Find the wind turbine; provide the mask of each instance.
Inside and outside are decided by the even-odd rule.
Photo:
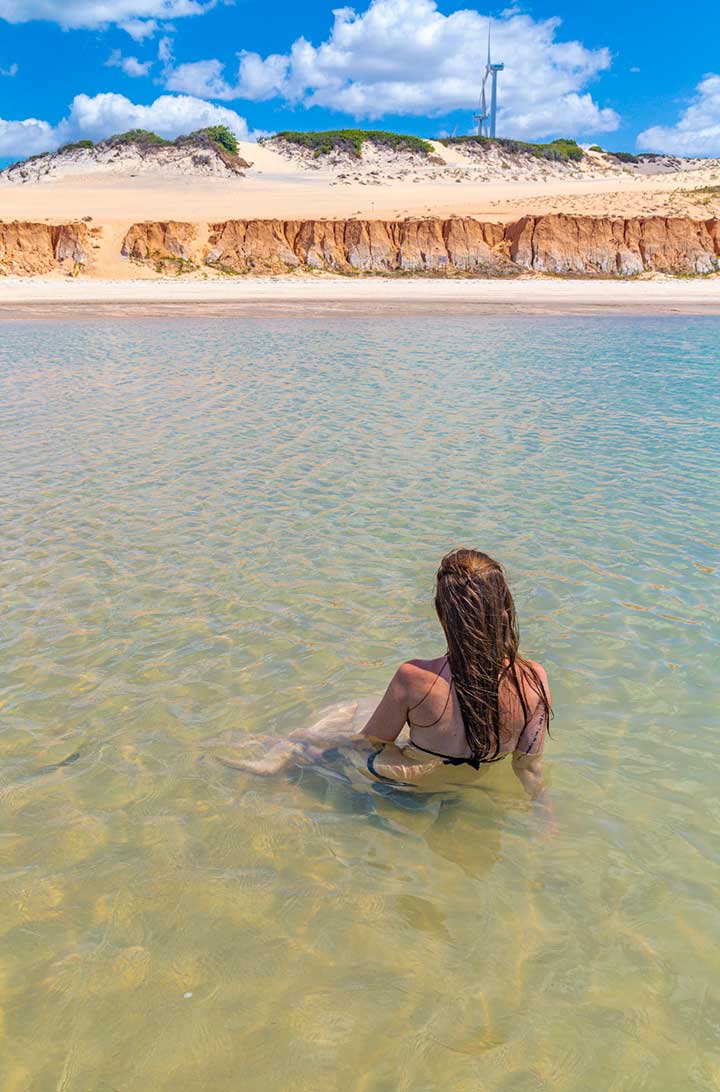
[[[480,106],[479,112],[473,115],[473,119],[478,123],[478,136],[484,137],[495,138],[496,134],[497,94],[497,72],[504,70],[504,63],[491,63],[491,18],[488,22],[488,41],[487,62],[481,87]],[[488,111],[486,92],[486,86],[489,78],[491,82],[490,107]]]

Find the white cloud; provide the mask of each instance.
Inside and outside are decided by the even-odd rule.
[[[204,97],[225,100],[245,98],[256,102],[285,94],[290,59],[285,55],[273,54],[263,59],[256,53],[243,51],[238,54],[239,60],[238,79],[231,85],[224,78],[224,67],[219,60],[213,59],[183,64],[169,71],[166,85],[169,90],[181,91]]]
[[[691,156],[720,156],[720,75],[708,74],[698,85],[695,99],[683,112],[675,126],[654,126],[640,133],[637,139],[638,148],[646,151]]]
[[[153,61],[140,62],[136,57],[130,56],[124,57],[119,49],[114,49],[105,64],[109,67],[119,67],[128,77],[143,77],[147,75],[152,65]]]
[[[19,66],[17,63],[13,63],[6,68],[0,68],[0,76],[9,77],[14,77],[19,70]]]
[[[172,45],[172,39],[167,36],[161,38],[158,44],[158,58],[161,63],[168,64],[171,62],[173,54]]]
[[[208,60],[183,64],[169,71],[166,83],[167,90],[178,91],[207,98],[226,99],[236,97],[223,77],[223,64],[218,60]]]
[[[259,134],[250,131],[246,119],[228,108],[186,95],[162,95],[148,105],[137,104],[120,94],[102,93],[95,96],[80,94],[74,98],[68,115],[56,126],[34,118],[19,120],[0,120],[0,157],[21,157],[55,149],[65,143],[83,138],[97,140],[133,128],[145,128],[169,139],[209,125],[225,124],[239,139],[252,140]]]
[[[158,25],[155,19],[149,19],[145,20],[137,18],[121,21],[118,26],[126,32],[137,42],[141,42],[146,38],[154,36],[158,29]]]
[[[303,38],[296,39],[288,55],[240,52],[237,80],[227,80],[219,60],[206,60],[178,67],[168,75],[168,88],[217,99],[245,98],[257,101],[276,96],[307,107],[318,105],[364,119],[376,119],[385,114],[440,116],[459,109],[470,111],[477,106],[487,47],[488,18],[474,10],[459,10],[447,16],[438,11],[435,0],[375,0],[360,14],[348,7],[336,9],[330,36],[317,47]],[[577,41],[556,41],[560,19],[536,20],[511,8],[492,23],[493,57],[507,65],[499,77],[498,133],[518,137],[616,130],[620,121],[613,110],[600,107],[586,90],[588,83],[612,63],[608,49],[589,49]]]
[[[148,129],[163,137],[170,138],[210,125],[224,124],[241,139],[250,139],[247,121],[233,110],[188,95],[162,95],[148,105],[136,104],[124,96],[116,93],[102,93],[91,97],[81,93],[74,98],[69,115],[58,127],[66,140],[83,138],[98,139],[133,128]]]
[[[37,20],[52,21],[67,29],[99,27],[110,24],[117,24],[137,40],[154,33],[157,29],[157,20],[166,20],[201,14],[214,5],[215,0],[0,0],[0,19],[16,24]]]
[[[47,122],[33,118],[29,118],[18,121],[8,121],[0,118],[0,157],[23,157],[44,152],[56,147],[58,143],[53,127]]]

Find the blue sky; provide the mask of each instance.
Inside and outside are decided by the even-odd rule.
[[[567,136],[616,150],[649,150],[720,156],[720,17],[715,3],[704,0],[683,6],[681,19],[670,0],[630,3],[625,0],[586,4],[550,0],[502,10],[434,0],[369,0],[338,12],[333,3],[241,0],[233,4],[193,0],[0,0],[0,164],[83,137],[95,139],[138,124],[170,136],[217,121],[227,122],[241,138],[285,128],[382,127],[429,136],[470,131],[483,66],[488,16],[493,15],[494,57],[507,65],[500,77],[499,135],[529,140]]]

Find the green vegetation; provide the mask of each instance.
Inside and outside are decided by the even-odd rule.
[[[57,151],[58,154],[80,149],[92,148],[94,145],[93,141],[88,139],[83,139],[63,145]]]
[[[447,146],[457,144],[473,144],[481,146],[495,146],[499,149],[509,154],[528,154],[538,158],[561,162],[580,161],[583,157],[583,151],[576,141],[568,139],[558,139],[545,144],[539,143],[531,143],[503,138],[492,138],[472,135],[452,138],[444,138],[439,142]]]
[[[224,125],[217,125],[194,131],[188,135],[180,135],[174,140],[168,140],[151,131],[140,129],[132,129],[122,133],[112,135],[97,143],[101,145],[129,145],[134,144],[147,147],[177,146],[194,140],[212,144],[220,152],[238,158],[239,154],[239,145],[233,133]],[[33,155],[10,165],[14,167],[20,164],[39,160],[57,154],[96,147],[91,139],[81,139],[66,144],[57,149],[56,153],[46,152]]]
[[[432,145],[420,138],[409,135],[377,130],[344,129],[340,130],[313,132],[285,131],[277,133],[273,139],[281,139],[287,142],[310,150],[317,156],[327,155],[334,151],[342,151],[359,158],[362,152],[362,146],[366,141],[394,150],[410,151],[425,155],[433,153]]]
[[[150,131],[142,129],[132,129],[126,132],[108,137],[104,143],[119,144],[160,145],[165,145],[171,142]]]
[[[619,162],[636,164],[640,162],[640,157],[632,153],[626,152],[607,152],[607,154]]]
[[[593,145],[588,149],[591,151],[599,153],[604,153],[604,151],[602,147],[598,145]]]
[[[198,268],[193,261],[176,256],[166,255],[153,257],[155,273],[162,274],[170,271],[174,271],[176,276],[180,276],[186,273],[192,273]],[[141,261],[136,264],[143,264]]]
[[[226,126],[218,125],[194,131],[188,135],[180,135],[174,140],[165,139],[150,131],[139,129],[133,129],[121,134],[117,134],[107,138],[104,143],[115,144],[137,144],[143,146],[156,146],[179,145],[195,140],[205,140],[236,157],[238,153],[238,142],[232,133]]]
[[[222,148],[231,155],[237,156],[239,152],[239,148],[237,140],[231,131],[225,125],[217,125],[194,131],[190,134],[190,138],[199,138],[206,137],[214,144]],[[184,138],[178,138],[179,141]]]

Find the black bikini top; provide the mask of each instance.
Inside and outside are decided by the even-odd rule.
[[[488,764],[502,760],[511,752],[507,752],[488,758],[480,759],[472,757],[465,757],[451,756],[423,747],[415,742],[412,737],[412,727],[431,727],[438,723],[444,715],[448,706],[454,682],[451,678],[446,701],[439,717],[433,723],[422,725],[413,725],[409,715],[412,711],[422,704],[430,694],[442,672],[442,666],[431,685],[423,697],[414,705],[408,708],[406,718],[410,731],[410,737],[409,741],[416,749],[442,759],[445,765],[458,766],[467,764],[477,771],[482,764]],[[540,723],[530,744],[527,753],[529,753],[542,726],[543,718],[541,718]],[[446,654],[444,663],[448,663],[448,658]]]
[[[410,743],[416,749],[442,759],[445,765],[460,766],[466,764],[479,771],[480,765],[500,760],[505,755],[499,755],[494,758],[480,759],[469,757],[450,756],[430,749],[417,744],[412,737],[412,727],[418,727],[429,728],[440,722],[447,709],[454,684],[454,679],[450,680],[446,702],[438,718],[429,724],[419,725],[413,725],[409,714],[426,700],[432,691],[443,670],[442,666],[430,687],[421,699],[407,710],[406,720],[410,729]],[[446,654],[444,663],[448,664],[448,658]]]

